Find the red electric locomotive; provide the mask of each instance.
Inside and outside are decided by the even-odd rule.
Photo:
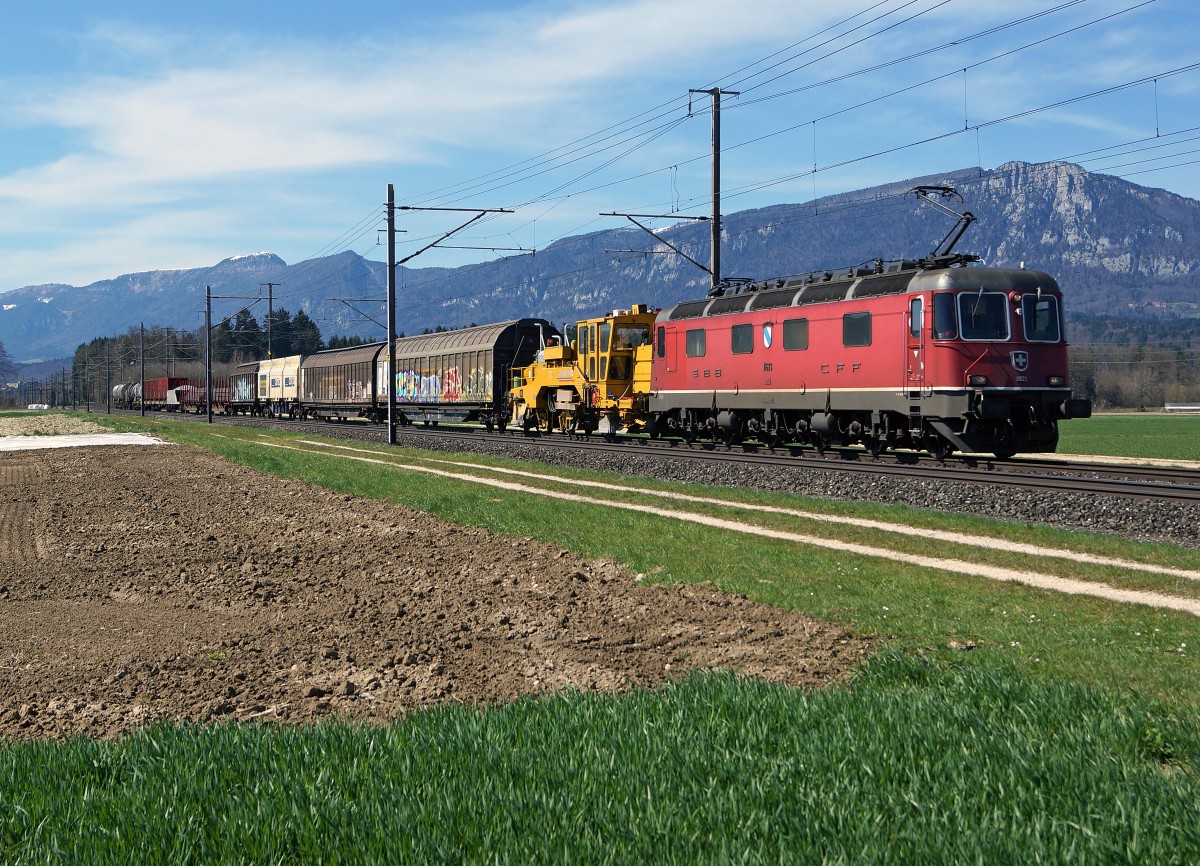
[[[649,405],[653,435],[714,436],[729,442],[751,437],[771,443],[806,442],[821,450],[832,444],[862,443],[873,454],[889,446],[923,449],[939,457],[952,450],[1010,456],[1019,452],[1054,452],[1058,440],[1058,420],[1090,416],[1090,401],[1071,398],[1060,288],[1050,275],[1034,270],[967,267],[974,255],[941,255],[918,261],[904,261],[749,285],[735,293],[682,303],[661,312],[657,319]]]

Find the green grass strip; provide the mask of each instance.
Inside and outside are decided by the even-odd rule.
[[[170,864],[259,863],[863,863],[1188,863],[1200,859],[1200,736],[1194,724],[1115,692],[1028,680],[1016,671],[947,667],[916,658],[888,657],[874,663],[847,688],[810,694],[723,675],[694,675],[668,688],[617,697],[577,693],[486,710],[448,705],[375,730],[332,724],[309,730],[238,726],[152,728],[118,743],[0,744],[0,859],[7,863]]]

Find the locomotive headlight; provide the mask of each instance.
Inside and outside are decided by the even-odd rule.
[[[973,374],[968,376],[968,384],[972,387],[982,387],[988,385],[988,379],[987,375]]]
[[[1047,382],[1050,387],[1062,387],[1065,383],[1065,377],[1060,375],[1052,375],[1047,378]]]

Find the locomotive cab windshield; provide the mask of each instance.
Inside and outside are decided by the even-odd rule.
[[[986,292],[981,289],[978,293],[963,293],[958,296],[958,305],[960,336],[963,340],[992,341],[1006,341],[1010,336],[1008,302],[1007,294],[1001,292]]]
[[[976,292],[940,292],[933,296],[933,333],[935,339],[994,342],[1008,341],[1015,336],[1028,342],[1056,343],[1061,341],[1061,320],[1058,296],[1038,292],[1013,293],[1015,313],[1020,322],[1021,331],[1016,333],[1010,324],[1009,295],[1003,292],[989,292],[981,290]]]
[[[1061,338],[1059,307],[1058,299],[1050,295],[1029,293],[1022,296],[1018,313],[1022,320],[1025,339],[1030,342],[1059,342]]]

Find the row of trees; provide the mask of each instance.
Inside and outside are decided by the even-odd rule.
[[[154,326],[132,329],[118,336],[96,338],[77,347],[70,367],[48,374],[42,381],[28,380],[8,396],[10,403],[44,402],[59,405],[102,403],[114,385],[139,380],[144,362],[146,378],[184,377],[199,381],[205,378],[205,349],[203,329],[194,331]],[[215,376],[222,379],[235,365],[265,358],[310,354],[322,350],[348,347],[373,342],[360,337],[332,337],[326,345],[316,324],[302,311],[293,314],[282,308],[258,320],[246,310],[214,325],[212,332],[212,365]],[[14,368],[0,343],[0,380],[7,382]],[[422,333],[444,332],[450,329],[440,326]]]
[[[1200,369],[1197,352],[1179,348],[1150,348],[1142,346],[1131,347],[1073,348],[1070,353],[1070,373],[1074,393],[1091,399],[1096,409],[1130,408],[1144,410],[1159,409],[1166,403],[1200,404]]]
[[[199,381],[205,378],[205,348],[203,327],[196,331],[155,326],[132,329],[118,336],[96,338],[76,349],[65,387],[55,378],[53,383],[66,402],[87,401],[102,402],[113,385],[138,380],[144,361],[147,378],[184,377]],[[280,308],[259,321],[246,310],[213,326],[211,338],[212,365],[215,375],[222,377],[238,364],[266,358],[312,353],[325,348],[317,325],[302,310],[294,314]]]
[[[245,310],[215,325],[212,330],[211,350],[213,365],[233,365],[269,357],[283,357],[299,354],[310,354],[325,348],[317,325],[302,311],[293,314],[282,308],[260,322]],[[140,362],[143,352],[148,364],[154,366],[158,375],[188,375],[182,370],[190,365],[203,364],[205,348],[203,330],[193,331],[154,326],[145,328],[132,328],[124,334],[114,337],[99,337],[79,346],[74,354],[73,367],[80,368],[108,363],[119,368]]]
[[[16,370],[16,366],[11,357],[2,343],[0,343],[0,383],[8,383]]]
[[[1070,321],[1069,336],[1072,344],[1069,351],[1071,381],[1076,394],[1090,398],[1097,409],[1126,408],[1149,410],[1161,408],[1164,403],[1200,403],[1200,319],[1155,320],[1093,316],[1076,316]]]
[[[279,309],[264,318],[261,323],[247,311],[241,311],[232,318],[223,320],[213,328],[212,343],[212,355],[214,363],[242,362],[270,357],[285,357],[298,354],[307,355],[325,348],[318,327],[304,311],[299,311],[293,315],[285,309]]]

